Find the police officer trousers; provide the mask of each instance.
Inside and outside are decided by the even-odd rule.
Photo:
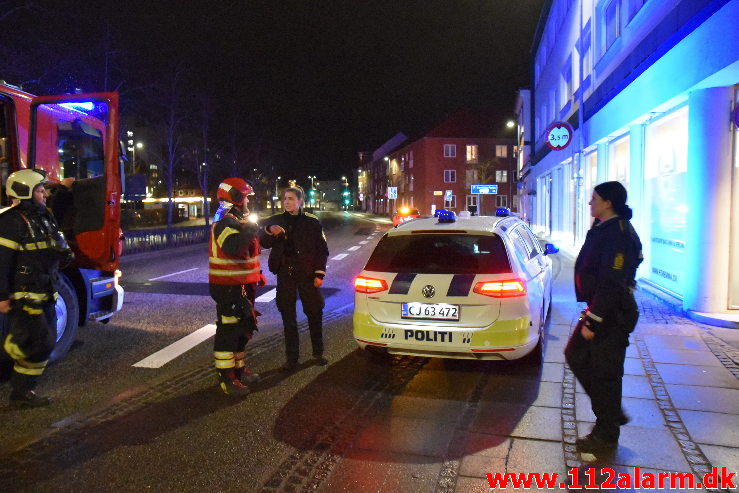
[[[593,434],[609,442],[618,441],[622,414],[622,381],[624,370],[625,355],[629,333],[623,326],[604,324],[599,327],[597,335],[590,341],[583,339],[580,323],[575,329],[565,349],[565,358],[572,371],[591,400],[591,406],[596,418],[596,424],[592,431]]]
[[[313,283],[313,277],[302,274],[288,264],[282,266],[277,274],[277,285],[276,302],[282,317],[285,336],[286,357],[288,362],[292,364],[297,363],[299,356],[299,337],[297,323],[296,305],[298,295],[301,301],[303,310],[307,318],[312,346],[313,356],[322,356],[324,348],[322,334],[322,325],[323,309],[325,305],[320,288],[315,287]]]
[[[8,333],[2,341],[2,359],[7,363],[9,358],[13,361],[11,378],[11,386],[16,390],[22,392],[34,389],[40,376],[43,372],[56,342],[56,315],[54,302],[34,303],[23,301],[14,301],[9,316],[10,325]]]

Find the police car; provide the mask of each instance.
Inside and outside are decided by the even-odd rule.
[[[559,251],[550,243],[543,248],[524,222],[501,211],[495,216],[456,217],[453,212],[442,210],[437,217],[416,219],[393,228],[381,238],[360,275],[355,280],[355,306],[353,318],[353,334],[360,348],[380,350],[392,354],[483,360],[515,360],[541,349],[542,333],[551,302],[552,280],[552,262],[548,255]]]

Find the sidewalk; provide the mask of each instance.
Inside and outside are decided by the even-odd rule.
[[[618,449],[606,457],[577,453],[574,444],[577,436],[588,434],[594,422],[588,398],[565,365],[563,351],[583,304],[574,301],[572,258],[556,254],[552,315],[547,327],[543,365],[539,368],[515,362],[503,363],[458,362],[432,358],[406,381],[398,380],[399,394],[386,395],[362,425],[348,452],[343,455],[327,480],[317,491],[375,491],[379,492],[420,491],[471,493],[497,491],[524,491],[509,485],[507,489],[490,489],[486,474],[558,473],[556,484],[570,484],[568,471],[578,471],[581,485],[587,485],[589,468],[612,468],[616,474],[632,474],[637,466],[647,475],[672,472],[702,475],[711,471],[711,466],[726,467],[730,473],[739,471],[739,384],[738,351],[720,337],[737,331],[704,326],[686,318],[650,294],[638,291],[637,298],[641,315],[627,351],[623,391],[625,409],[632,421],[623,427]],[[606,478],[599,474],[593,481],[601,484]],[[651,491],[632,487],[624,491]]]
[[[710,472],[712,466],[726,466],[730,472],[739,471],[739,352],[720,337],[732,336],[736,331],[705,326],[686,318],[654,296],[642,291],[637,291],[640,319],[627,350],[623,391],[625,409],[632,421],[623,427],[618,450],[609,457],[596,457],[590,454],[577,454],[574,445],[575,437],[588,433],[595,421],[588,398],[564,363],[563,350],[581,307],[575,300],[571,284],[573,261],[562,255],[559,259],[561,267],[556,283],[554,305],[546,345],[544,375],[555,374],[554,369],[561,367],[561,446],[557,449],[554,440],[531,444],[531,456],[513,456],[516,441],[544,439],[543,422],[536,417],[543,416],[545,407],[534,402],[511,434],[511,453],[505,456],[505,472],[556,472],[559,468],[561,474],[574,467],[580,468],[581,484],[585,469],[611,467],[618,473],[631,473],[635,465],[648,472],[690,472],[700,475]],[[472,478],[484,477],[499,461],[484,461],[468,456],[461,460],[460,469],[468,475],[459,477],[454,492],[489,491]],[[551,384],[543,378],[540,384],[540,394],[546,393]]]

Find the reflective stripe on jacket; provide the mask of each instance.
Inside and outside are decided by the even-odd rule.
[[[226,215],[219,221],[213,224],[210,235],[209,258],[209,283],[223,285],[239,285],[259,282],[261,270],[259,260],[258,243],[255,249],[252,244],[257,241],[255,237],[244,236],[238,227],[238,222],[232,215]],[[233,235],[239,235],[235,238],[241,241],[249,242],[248,248],[244,245],[244,256],[236,257],[228,255],[224,250],[224,243]]]

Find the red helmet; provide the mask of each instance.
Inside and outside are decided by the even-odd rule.
[[[217,199],[220,201],[225,201],[238,206],[243,206],[246,196],[255,194],[252,188],[244,179],[233,177],[225,179],[219,186],[217,193]]]

